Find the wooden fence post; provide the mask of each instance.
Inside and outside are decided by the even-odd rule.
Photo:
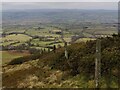
[[[68,59],[68,55],[67,46],[67,42],[63,43],[66,45],[64,45],[65,49],[65,55],[66,59]]]
[[[101,71],[101,40],[99,39],[97,39],[96,46],[96,53],[95,66],[95,84],[96,88],[99,88],[100,87],[100,83]]]

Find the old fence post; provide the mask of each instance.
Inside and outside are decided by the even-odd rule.
[[[100,39],[97,39],[96,46],[96,52],[95,65],[95,84],[96,88],[99,88],[100,87],[100,83],[101,71],[101,43]]]

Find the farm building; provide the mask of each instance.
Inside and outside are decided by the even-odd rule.
[[[60,30],[52,30],[52,32],[50,33],[55,34],[62,34],[62,31]]]

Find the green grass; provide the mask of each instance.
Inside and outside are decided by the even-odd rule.
[[[93,37],[93,35],[89,33],[83,32],[84,37]]]
[[[55,41],[39,41],[39,39],[34,39],[34,41],[33,39],[31,43],[36,45],[39,44],[41,46],[45,46]]]
[[[105,27],[107,28],[103,27],[105,28],[101,27],[95,27],[97,28],[93,28],[87,29],[83,32],[86,33],[84,32],[95,35],[96,34],[110,34],[117,33],[117,29],[116,28],[108,27],[109,28]]]
[[[24,52],[10,51],[0,51],[0,55],[2,55],[2,65],[6,64],[12,60],[12,59],[24,56],[29,55],[29,53],[28,52]]]
[[[14,30],[10,30],[6,31],[6,33],[10,33],[15,32],[22,33],[26,31],[23,29],[17,29],[19,28],[15,29],[14,27]]]
[[[45,51],[48,51],[48,48],[43,47],[39,47],[33,46],[29,48],[34,48],[40,50],[44,50],[45,48]],[[52,51],[52,49],[49,50]]]
[[[93,38],[81,38],[77,40],[76,43],[82,42],[86,42],[92,40],[96,40]]]
[[[28,29],[26,33],[33,36],[37,35],[40,36],[50,36],[55,37],[59,37],[61,36],[57,34],[53,34],[49,33],[49,30],[47,29],[38,30],[30,29],[29,31]]]
[[[70,42],[71,40],[70,36],[69,38],[65,38],[63,39],[67,42]]]
[[[69,32],[66,32],[64,31],[63,33],[65,38],[69,38],[73,35],[75,35]]]
[[[13,46],[16,46],[21,44],[27,41],[33,37],[31,37],[23,34],[19,34],[15,35],[17,34],[14,34],[10,35],[5,36],[7,37],[0,38],[0,41],[3,43],[0,43],[0,45],[7,46],[5,45],[9,45],[13,43],[14,43],[16,44],[13,44]],[[16,43],[14,42],[18,42],[19,40],[19,43]]]
[[[50,46],[54,46],[55,45],[58,49],[58,45],[63,46],[64,46],[64,43],[55,43],[57,44],[48,45]]]
[[[20,43],[13,44],[12,46],[18,46],[22,44],[26,44],[24,42],[20,42]]]
[[[1,39],[4,41],[6,40],[10,40],[17,41],[24,42],[32,38],[28,36],[23,34],[19,34],[15,35],[17,34],[11,34],[13,35],[9,35]]]
[[[1,45],[6,46],[16,42],[17,41],[11,41],[7,42],[1,43]]]

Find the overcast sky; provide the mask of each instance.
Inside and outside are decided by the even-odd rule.
[[[18,2],[20,3],[16,2],[17,3],[13,2],[3,2],[2,5],[3,10],[14,9],[24,9],[22,10],[27,9],[98,9],[117,10],[118,8],[118,2],[73,2],[75,3],[71,2],[33,2],[35,3],[31,2]]]
[[[118,2],[120,0],[0,0],[3,2]]]

